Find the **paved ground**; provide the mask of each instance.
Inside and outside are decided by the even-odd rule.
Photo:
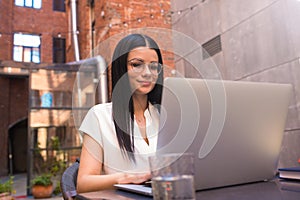
[[[13,187],[16,192],[16,193],[12,195],[18,200],[35,199],[31,196],[27,196],[26,194],[26,190],[27,174],[17,174],[12,176],[14,176],[14,182]],[[48,200],[61,200],[63,199],[61,195],[59,196],[55,196],[51,198],[46,199]],[[8,177],[0,177],[1,182],[8,180]],[[43,199],[38,199],[41,200]]]

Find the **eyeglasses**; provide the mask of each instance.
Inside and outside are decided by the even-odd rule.
[[[153,75],[157,75],[161,73],[162,69],[162,64],[158,63],[159,62],[154,62],[147,64],[141,61],[134,59],[127,62],[130,64],[130,65],[133,71],[137,73],[140,73],[144,71],[146,66],[147,66],[149,70]]]

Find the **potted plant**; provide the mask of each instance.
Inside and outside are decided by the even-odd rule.
[[[10,176],[8,180],[2,183],[0,183],[0,199],[3,200],[10,200],[14,198],[11,196],[14,192],[13,185],[13,176]]]
[[[33,178],[31,182],[32,186],[31,188],[32,190],[32,194],[34,198],[48,198],[52,196],[53,188],[53,183],[51,179],[52,175],[50,174],[43,174],[38,176],[37,175],[34,179]]]
[[[31,182],[32,194],[35,195],[33,189],[34,191],[36,187],[33,188],[34,185],[38,185],[37,182],[40,182],[39,185],[49,185],[44,183],[47,181],[47,182],[51,182],[52,188],[52,194],[48,196],[56,195],[60,195],[61,191],[59,180],[60,180],[62,174],[66,168],[67,165],[65,160],[62,159],[62,154],[61,147],[59,139],[60,138],[56,136],[52,136],[47,144],[47,148],[48,150],[47,154],[47,158],[43,158],[41,154],[42,148],[39,147],[39,143],[35,150],[35,155],[37,162],[35,165],[36,168],[34,170],[39,176],[35,177]],[[35,197],[38,198],[42,198],[40,197]]]

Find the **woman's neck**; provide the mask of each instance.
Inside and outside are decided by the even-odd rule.
[[[134,111],[135,118],[137,123],[140,130],[140,132],[143,138],[147,145],[149,145],[149,141],[147,137],[146,128],[146,120],[144,114],[144,113],[148,106],[148,100],[147,95],[135,95],[131,98],[133,99]]]
[[[133,98],[134,112],[136,114],[140,113],[144,113],[144,112],[148,107],[148,100],[147,95],[135,95],[131,98]]]

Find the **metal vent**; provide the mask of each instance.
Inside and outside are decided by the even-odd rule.
[[[202,45],[202,51],[203,59],[205,59],[218,53],[222,51],[221,40],[220,35],[219,35],[215,37]]]

